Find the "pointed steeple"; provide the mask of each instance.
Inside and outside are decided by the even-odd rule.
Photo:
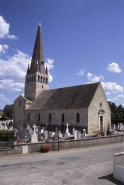
[[[29,66],[29,65],[28,63],[27,74],[29,74],[29,69],[30,71]]]
[[[35,73],[37,70],[37,62],[38,60],[38,65],[40,69],[41,63],[43,64],[42,67],[44,70],[42,70],[43,72],[43,74],[45,74],[44,72],[45,70],[44,61],[43,46],[42,41],[41,28],[41,24],[39,20],[39,22],[36,38],[33,52],[31,65],[30,70],[30,74]]]

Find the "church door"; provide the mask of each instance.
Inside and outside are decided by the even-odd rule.
[[[100,130],[103,130],[103,116],[100,116]]]

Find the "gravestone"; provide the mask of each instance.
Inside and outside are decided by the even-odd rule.
[[[24,129],[20,130],[20,139],[25,139],[26,131],[27,130]]]
[[[80,139],[81,139],[81,132],[79,130],[77,133],[77,138]]]
[[[27,130],[30,130],[30,125],[28,123],[27,128]]]
[[[83,136],[86,136],[86,131],[87,130],[83,129]]]
[[[68,124],[69,125],[67,122],[66,127],[66,134],[70,133],[69,132]]]
[[[74,126],[72,132],[73,134],[74,135],[75,128]]]
[[[48,137],[48,131],[46,130],[44,131],[45,139],[49,138]]]
[[[31,143],[35,143],[38,142],[38,137],[36,133],[36,129],[35,131],[36,127],[36,125],[34,123],[33,129],[34,127],[34,131],[32,135],[31,136]]]
[[[59,135],[59,138],[62,138],[62,134],[61,131],[58,131]]]
[[[23,147],[22,145],[22,154],[24,154],[28,153],[28,145],[24,145]]]
[[[29,129],[29,134],[31,135],[33,132],[32,128]]]
[[[78,135],[78,131],[76,129],[74,132],[74,138],[77,139],[78,138],[77,133]]]

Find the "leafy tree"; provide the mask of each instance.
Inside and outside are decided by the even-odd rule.
[[[116,106],[114,102],[108,102],[111,110],[111,119],[114,120],[123,120],[124,118],[124,107],[121,106],[123,105],[120,105]]]
[[[3,117],[8,117],[9,119],[13,119],[13,104],[9,105],[5,105],[4,110],[3,108],[4,113]]]

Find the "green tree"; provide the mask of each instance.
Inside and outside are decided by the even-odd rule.
[[[13,104],[9,105],[5,105],[4,110],[3,108],[4,113],[3,117],[8,117],[9,119],[13,119]]]

